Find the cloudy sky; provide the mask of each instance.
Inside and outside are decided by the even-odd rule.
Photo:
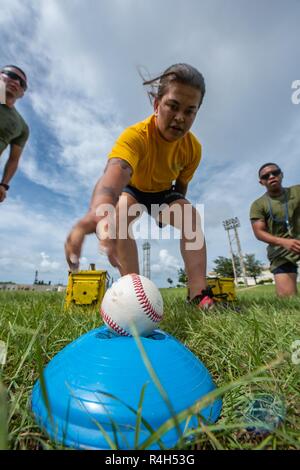
[[[36,269],[44,281],[67,282],[67,269],[63,248],[65,238],[72,226],[87,210],[92,190],[105,165],[107,154],[120,132],[126,127],[150,115],[152,110],[138,70],[155,76],[173,63],[186,62],[198,68],[205,77],[208,92],[192,129],[203,145],[203,159],[189,188],[188,197],[195,204],[204,204],[205,222],[209,271],[213,268],[213,261],[218,255],[229,256],[228,239],[221,222],[227,218],[238,217],[241,223],[239,231],[243,253],[253,253],[265,263],[265,245],[254,239],[248,218],[250,203],[263,193],[257,181],[257,168],[267,161],[274,161],[283,167],[286,185],[298,184],[300,180],[300,105],[292,103],[292,83],[300,79],[299,40],[300,1],[296,0],[194,0],[92,0],[0,0],[0,64],[15,63],[25,70],[29,79],[29,90],[16,106],[30,126],[31,134],[17,174],[14,178],[6,200],[0,207],[0,281],[32,282]],[[166,286],[169,277],[176,281],[178,268],[182,267],[178,238],[175,233],[172,240],[151,240],[151,257],[152,279],[160,286]],[[96,236],[90,236],[86,241],[82,255],[82,268],[95,261],[97,268],[107,269],[114,278],[118,276],[98,250]],[[142,246],[148,230],[146,217],[137,232],[140,261],[142,266]],[[1,173],[8,155],[7,151],[0,159]]]

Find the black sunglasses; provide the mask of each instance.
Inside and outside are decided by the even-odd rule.
[[[272,171],[260,176],[260,179],[265,180],[267,180],[271,177],[269,176],[274,176],[276,177],[280,175],[281,174],[281,170],[279,169]]]
[[[13,80],[17,80],[22,88],[24,89],[24,92],[27,88],[27,84],[25,80],[17,74],[9,70],[5,70],[5,69],[0,72]]]

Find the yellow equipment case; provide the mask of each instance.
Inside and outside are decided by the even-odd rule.
[[[213,298],[217,301],[223,302],[234,301],[236,300],[236,293],[234,281],[234,278],[224,277],[208,277],[207,282],[208,286],[212,288]]]
[[[90,264],[90,270],[85,270],[74,273],[69,272],[67,289],[66,291],[65,308],[69,308],[72,304],[81,305],[100,305],[104,296],[106,290],[107,272],[103,270],[96,270],[94,264]]]

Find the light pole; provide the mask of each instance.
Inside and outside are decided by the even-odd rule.
[[[148,277],[146,278],[151,279],[150,259],[150,254],[151,246],[149,242],[145,242],[144,244],[143,242],[143,276]]]
[[[229,231],[232,230],[234,231],[234,235],[237,247],[237,250],[243,277],[245,285],[248,286],[247,278],[246,273],[240,242],[237,229],[240,225],[239,219],[236,217],[234,218],[228,219],[224,221],[223,222],[224,229],[227,231],[228,235],[229,242],[233,268],[235,280],[235,283],[237,283],[237,272],[235,264],[234,255],[232,244],[232,242]]]
[[[235,284],[237,284],[237,272],[235,264],[233,249],[232,245],[232,241],[230,236],[229,229],[228,224],[229,226],[229,220],[225,220],[227,221],[223,221],[223,225],[225,230],[227,231],[229,243],[231,259],[232,259],[232,264],[234,275]]]

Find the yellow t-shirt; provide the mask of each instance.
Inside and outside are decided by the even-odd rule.
[[[163,139],[159,133],[155,124],[155,116],[153,114],[145,120],[127,128],[119,137],[108,156],[109,159],[114,158],[120,158],[129,163],[132,168],[133,173],[129,184],[141,191],[148,192],[158,192],[170,189],[173,180],[178,180],[187,183],[191,180],[194,173],[199,164],[201,157],[201,144],[193,134],[189,132],[182,138],[174,142],[169,142]]]

